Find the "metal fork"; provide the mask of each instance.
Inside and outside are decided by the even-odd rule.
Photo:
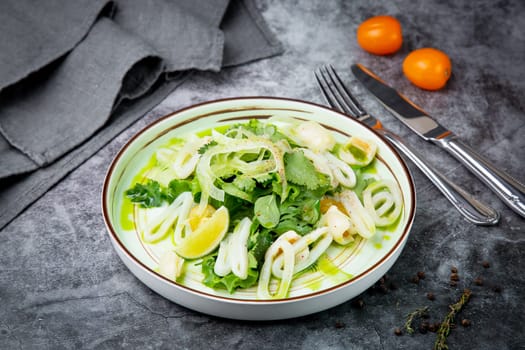
[[[410,159],[430,180],[466,219],[471,222],[478,225],[494,225],[498,223],[500,217],[499,213],[489,206],[479,201],[470,194],[450,180],[436,169],[414,150],[399,136],[383,127],[380,121],[367,113],[349,91],[339,77],[334,68],[330,65],[316,68],[315,75],[318,83],[327,101],[331,107],[371,127],[380,134],[402,153]]]

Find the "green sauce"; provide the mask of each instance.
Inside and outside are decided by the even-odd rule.
[[[123,230],[134,230],[133,214],[134,210],[134,205],[131,201],[127,196],[123,195],[123,199],[121,203],[120,214],[120,224]],[[140,183],[144,182],[146,175],[151,169],[155,167],[156,163],[156,158],[154,154],[145,166],[138,174],[133,177],[131,184]]]
[[[306,287],[313,291],[317,291],[317,290],[321,289],[322,285],[322,279],[320,279],[306,285]]]
[[[367,154],[362,150],[354,146],[350,145],[351,146],[347,147],[348,151],[353,155],[355,159],[361,162],[365,161]]]
[[[402,215],[403,217],[403,211],[396,220],[391,224],[387,226],[381,228],[383,231],[388,232],[396,232],[401,221]]]
[[[364,175],[364,173],[369,174],[377,174],[376,162],[377,162],[376,158],[375,157],[371,163],[366,166],[361,168],[361,171]]]
[[[328,278],[336,283],[340,283],[344,282],[353,278],[353,275],[347,273],[338,268],[326,254],[324,254],[318,259],[317,264],[320,272],[324,274]]]
[[[126,197],[125,196],[122,202],[120,218],[120,225],[122,229],[127,231],[132,230],[134,229],[133,216],[133,212],[134,206],[132,202]]]

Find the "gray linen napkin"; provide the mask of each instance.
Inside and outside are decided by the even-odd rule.
[[[113,5],[107,0],[79,0],[75,1],[49,0],[38,2],[33,1],[3,0],[0,3],[0,39],[0,90],[5,87],[17,82],[55,60],[71,50],[86,34],[102,12],[105,7],[110,14]]]
[[[41,11],[30,1],[9,0],[0,3],[0,228],[4,226],[26,207],[69,172],[84,161],[124,129],[158,103],[187,77],[186,71],[193,69],[218,71],[221,66],[238,64],[282,53],[282,48],[267,27],[251,0],[188,1],[160,0],[150,1],[130,0],[114,3],[88,0],[75,2],[75,6],[69,6],[70,0],[50,0]],[[38,30],[38,34],[23,28],[29,25]],[[23,42],[20,50],[12,42]]]

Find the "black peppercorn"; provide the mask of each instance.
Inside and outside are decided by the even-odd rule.
[[[432,301],[435,300],[435,295],[431,292],[430,292],[426,294],[427,299]]]
[[[398,336],[402,335],[402,332],[400,328],[395,328],[394,330],[394,334]]]
[[[488,261],[484,261],[483,260],[482,265],[484,268],[488,268],[490,267],[490,263]]]
[[[474,282],[476,285],[481,286],[483,285],[483,282],[482,278],[479,277],[475,279]]]
[[[421,271],[420,271],[418,272],[417,273],[417,277],[420,279],[425,279],[425,272]]]
[[[459,281],[459,275],[456,273],[452,273],[450,276],[450,280],[453,281]]]
[[[454,265],[451,269],[452,274],[453,273],[457,273],[458,271],[456,267]]]
[[[469,327],[471,325],[471,321],[467,319],[462,319],[461,324],[464,327]]]

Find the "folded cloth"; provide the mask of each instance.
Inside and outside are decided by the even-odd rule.
[[[47,165],[86,139],[104,125],[110,114],[119,93],[132,97],[138,97],[145,93],[159,77],[163,70],[162,61],[154,49],[146,45],[144,41],[124,30],[110,19],[102,18],[96,22],[86,38],[48,75],[39,79],[37,88],[33,90],[29,84],[35,84],[35,78],[30,82],[24,82],[4,95],[0,112],[0,125],[1,131],[9,143],[29,157],[39,166]],[[141,73],[139,82],[123,84],[124,78],[138,77],[133,69],[148,70]]]
[[[75,1],[53,0],[42,1],[37,4],[33,1],[4,0],[0,1],[0,39],[0,90],[7,86],[17,82],[69,52],[86,34],[106,7],[108,13],[112,11],[113,5],[107,0],[79,0]]]
[[[65,175],[84,161],[120,132],[158,103],[187,77],[187,71],[194,69],[218,71],[223,65],[234,65],[282,53],[282,47],[269,30],[251,0],[219,0],[211,2],[206,0],[157,0],[153,1],[127,0],[119,2],[54,0],[45,2],[45,7],[35,6],[31,0],[7,0],[0,3],[0,229]]]

